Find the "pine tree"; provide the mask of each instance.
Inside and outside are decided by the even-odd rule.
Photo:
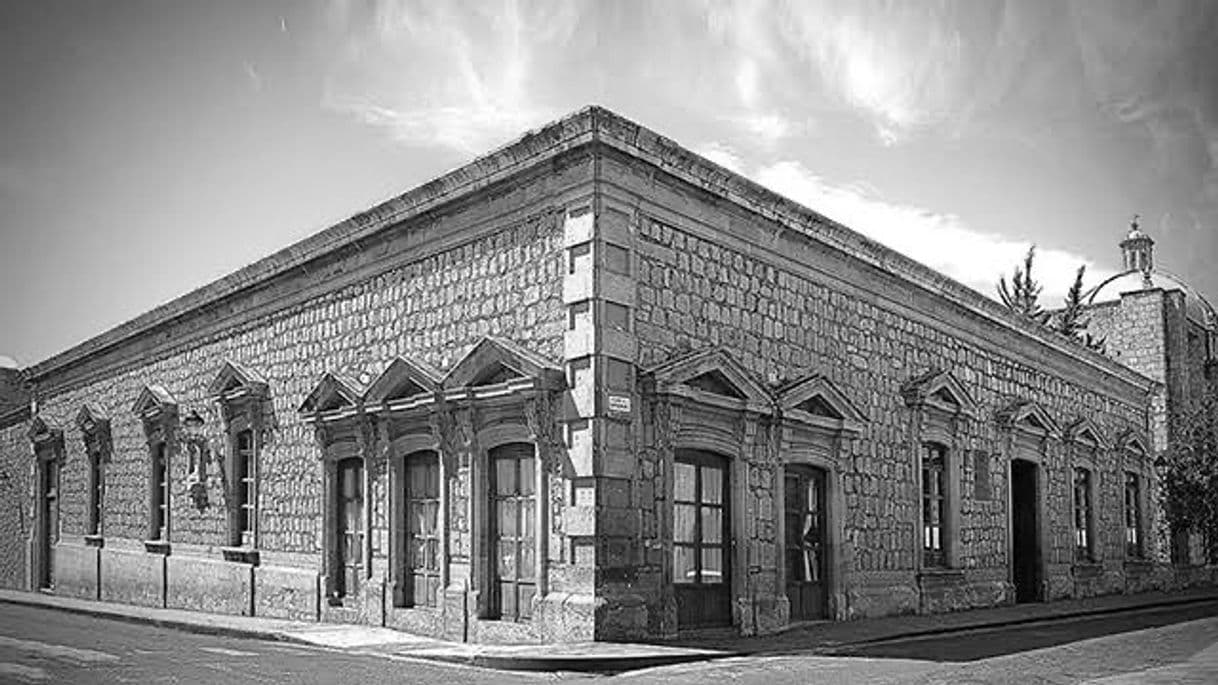
[[[1005,277],[1001,277],[997,290],[1003,304],[1013,311],[1038,323],[1044,324],[1048,322],[1049,313],[1042,310],[1039,304],[1038,299],[1043,287],[1032,278],[1032,271],[1035,249],[1035,244],[1028,249],[1023,268],[1016,266],[1009,288]]]
[[[1087,346],[1103,353],[1105,345],[1105,339],[1095,339],[1087,330],[1091,319],[1087,316],[1083,300],[1083,281],[1086,265],[1080,265],[1074,282],[1065,297],[1063,309],[1053,315],[1050,325],[1052,329],[1064,335],[1078,340]]]

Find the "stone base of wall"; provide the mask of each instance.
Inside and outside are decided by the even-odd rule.
[[[591,595],[560,592],[551,592],[535,604],[534,619],[538,626],[539,639],[544,642],[583,642],[597,639],[596,622],[598,603],[604,603]]]
[[[252,615],[254,611],[253,564],[201,557],[172,555],[166,558],[166,607],[235,615]]]
[[[258,566],[253,569],[254,599],[254,610],[256,616],[312,621],[319,620],[321,592],[320,576],[316,572],[297,568],[269,566]]]
[[[107,547],[100,550],[101,586],[101,600],[106,601],[144,606],[165,607],[166,555],[136,550],[114,549]]]
[[[917,613],[920,606],[920,596],[916,576],[911,572],[897,573],[874,574],[858,579],[860,583],[847,587],[845,594],[844,611],[840,612],[839,618],[846,620]]]
[[[413,634],[441,638],[444,633],[444,621],[445,615],[443,606],[435,607],[387,607],[385,614],[385,626],[397,630]]]
[[[331,598],[323,598],[321,603],[320,620],[324,622],[339,623],[350,623],[383,626],[385,621],[386,585],[383,578],[371,578],[362,580],[358,592],[337,601]],[[322,587],[327,586],[323,579]]]
[[[921,591],[921,613],[942,613],[1002,605],[1008,603],[1013,595],[1013,590],[1008,582],[989,579],[976,580],[968,578],[965,572],[957,570],[922,572],[918,577],[919,586]]]
[[[643,638],[649,635],[650,612],[646,599],[636,594],[621,593],[603,597],[590,603],[594,611],[594,633],[597,639],[612,641],[626,641]]]
[[[90,599],[99,599],[100,548],[61,542],[53,548],[54,589],[57,595]]]

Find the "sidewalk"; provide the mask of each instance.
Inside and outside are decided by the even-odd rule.
[[[623,643],[587,643],[544,645],[492,645],[456,643],[412,635],[381,627],[291,621],[143,607],[0,589],[0,603],[24,604],[113,619],[140,622],[194,632],[246,638],[278,640],[383,656],[426,659],[509,670],[614,672],[739,655],[817,653],[851,645],[993,627],[1049,621],[1139,609],[1218,600],[1218,589],[1200,589],[1171,593],[1150,593],[1021,605],[926,616],[898,616],[843,622],[819,622],[800,625],[774,636],[742,637],[722,631],[700,633],[657,644]]]

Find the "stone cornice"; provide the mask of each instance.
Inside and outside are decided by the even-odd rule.
[[[1066,355],[1148,393],[1154,390],[1154,382],[1106,357],[1011,314],[998,303],[928,267],[679,146],[671,140],[600,107],[591,106],[556,121],[447,174],[352,217],[212,283],[176,299],[30,368],[27,375],[33,382],[162,325],[346,247],[404,221],[454,201],[583,145],[600,143],[652,165],[673,176],[870,265],[883,269],[976,315],[1018,333],[1059,354]]]

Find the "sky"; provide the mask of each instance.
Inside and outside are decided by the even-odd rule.
[[[0,3],[0,327],[0,355],[32,365],[591,103],[605,106],[988,295],[1034,243],[1043,304],[1056,305],[1083,264],[1089,286],[1119,268],[1118,244],[1135,213],[1156,242],[1156,262],[1218,301],[1218,3],[1209,0],[1144,2],[929,1],[555,2],[226,1],[45,1]]]

